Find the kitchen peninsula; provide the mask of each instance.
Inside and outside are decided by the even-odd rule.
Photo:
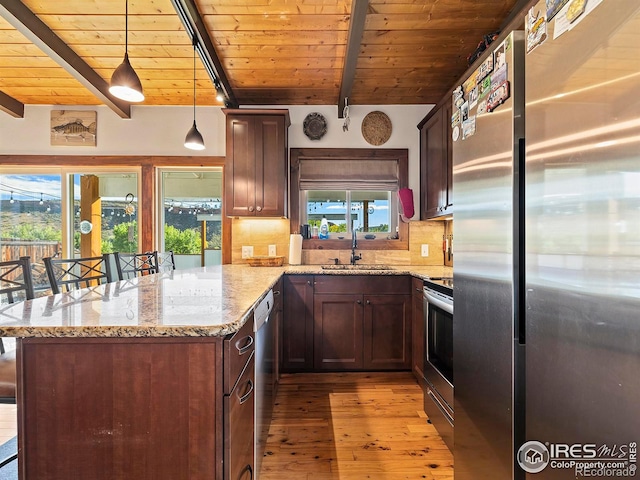
[[[237,469],[249,469],[253,451],[233,450],[235,443],[253,442],[252,423],[234,422],[233,401],[247,396],[253,385],[253,305],[286,274],[330,275],[413,275],[420,278],[443,274],[444,267],[399,267],[383,271],[326,271],[317,266],[263,268],[231,265],[169,272],[38,299],[14,305],[0,313],[0,335],[18,337],[19,461],[22,479],[91,478],[97,480],[118,478],[155,479],[173,478],[212,479],[229,475],[230,459],[247,458]]]

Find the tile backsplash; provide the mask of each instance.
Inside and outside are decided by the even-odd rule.
[[[361,263],[401,265],[442,265],[446,262],[443,250],[443,237],[445,233],[445,221],[412,221],[409,225],[410,250],[357,250],[363,257]],[[255,256],[262,255],[268,255],[268,245],[276,245],[276,255],[285,256],[285,263],[288,263],[290,230],[289,219],[257,219],[235,218],[232,221],[233,236],[232,247],[232,263],[236,264],[247,263],[242,258],[242,246],[253,246]],[[302,251],[302,264],[329,264],[329,258],[339,258],[341,263],[349,263],[350,250],[306,250]],[[421,248],[423,244],[429,245],[429,257],[421,257]]]

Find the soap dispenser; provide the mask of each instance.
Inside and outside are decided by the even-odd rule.
[[[319,236],[320,239],[328,239],[329,237],[329,229],[328,222],[325,216],[323,216],[320,227]]]

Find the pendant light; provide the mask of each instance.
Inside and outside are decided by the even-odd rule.
[[[192,127],[188,132],[185,138],[184,147],[194,150],[204,150],[205,148],[203,137],[197,128],[195,116],[196,110],[196,50],[197,40],[194,35],[193,42],[193,116],[194,118]]]
[[[144,96],[141,83],[139,78],[130,64],[128,56],[128,0],[125,0],[125,53],[123,61],[115,70],[111,78],[109,92],[114,96],[120,99],[130,102],[140,102],[144,100]]]

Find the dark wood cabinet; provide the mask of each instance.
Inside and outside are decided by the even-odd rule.
[[[107,480],[125,478],[145,480],[170,479],[223,479],[223,423],[222,338],[92,338],[24,338],[18,340],[18,375],[20,379],[18,394],[19,438],[21,479],[84,479]]]
[[[224,200],[226,216],[282,217],[287,215],[288,195],[288,128],[290,124],[288,110],[223,109],[226,116],[225,196]]]
[[[412,370],[417,380],[422,384],[424,383],[424,375],[423,371],[424,367],[425,343],[425,335],[423,295],[423,289],[424,281],[419,278],[413,278],[412,283]]]
[[[314,362],[313,351],[313,315],[314,277],[310,275],[285,275],[283,281],[283,290],[284,294],[283,303],[282,354],[282,370],[289,372],[312,371]]]
[[[315,294],[314,299],[314,371],[358,370],[363,368],[363,296],[359,294]]]
[[[411,295],[407,293],[403,295],[365,295],[363,299],[364,307],[364,335],[363,368],[369,370],[382,370],[411,369],[411,334],[412,330],[411,313]]]
[[[411,302],[409,277],[399,276],[338,276],[323,275],[315,277],[314,288],[314,371],[365,370],[391,370],[411,368]]]
[[[254,402],[255,385],[254,372],[255,356],[252,354],[234,389],[224,399],[225,421],[224,429],[225,435],[225,480],[250,480],[254,478],[254,431],[255,425]]]
[[[254,353],[253,322],[249,321],[235,334],[224,337],[145,337],[95,338],[83,337],[19,338],[17,346],[19,388],[18,393],[19,438],[21,479],[68,479],[83,478],[101,480],[121,478],[147,480],[253,478],[254,414]]]
[[[273,391],[274,401],[276,395],[282,370],[283,356],[282,349],[283,339],[282,341],[283,329],[283,278],[280,278],[273,288],[274,298],[274,304],[271,316],[271,320],[273,323],[274,336],[273,345],[274,350],[273,367]]]
[[[421,181],[421,219],[428,219],[453,213],[453,193],[452,189],[453,181],[452,144],[451,129],[451,107],[449,101],[442,106],[429,113],[418,126],[420,133],[420,159]]]

